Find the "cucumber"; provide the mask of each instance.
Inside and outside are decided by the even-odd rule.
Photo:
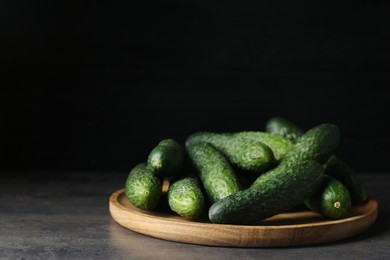
[[[148,166],[152,168],[157,176],[170,177],[176,176],[179,172],[183,164],[184,156],[184,152],[180,144],[175,141],[176,140],[170,139],[165,139],[158,144],[151,152],[148,158],[147,162]]]
[[[204,205],[204,197],[200,187],[198,181],[195,176],[189,176],[176,181],[169,187],[167,198],[168,196],[168,203],[171,209],[171,210],[184,217],[191,219],[195,219],[199,217],[203,213]]]
[[[146,163],[141,163],[132,169],[127,179],[125,189],[125,193],[128,199],[134,206],[142,209],[151,210],[155,209],[157,207],[161,197],[162,189],[162,184],[160,180],[154,175],[153,170],[147,167]]]
[[[267,169],[274,164],[274,156],[272,151],[269,147],[262,143],[238,139],[226,134],[220,134],[204,132],[199,132],[190,136],[187,140],[186,146],[203,142],[211,144],[226,156],[231,163],[243,170],[261,172]]]
[[[209,208],[209,218],[213,223],[236,224],[252,224],[277,214],[291,209],[302,203],[315,192],[322,182],[324,169],[321,165],[311,159],[306,161],[292,161],[288,163],[282,163],[273,170],[261,175],[251,187],[216,202]]]
[[[333,177],[342,182],[348,189],[352,200],[352,204],[356,204],[363,203],[367,198],[367,193],[365,188],[363,184],[359,178],[351,168],[351,167],[342,160],[333,154],[329,159],[324,165],[325,169],[325,174]],[[303,134],[302,130],[286,119],[282,118],[272,118],[266,126],[267,131],[276,133],[285,136],[294,142],[295,137],[299,137]],[[295,134],[288,134],[293,133]]]
[[[332,177],[325,175],[324,180],[320,187],[310,198],[305,201],[305,205],[309,208],[320,213],[325,216],[334,219],[339,219],[345,217],[351,207],[351,198],[347,188],[339,181]]]
[[[243,158],[245,154],[252,154],[248,150],[259,149],[259,154],[263,154],[264,159],[263,159],[265,166],[263,166],[261,170],[265,169],[273,164],[273,158],[278,161],[284,153],[291,149],[293,145],[291,141],[286,138],[273,134],[261,132],[251,132],[228,133],[221,134],[206,132],[199,132],[192,135],[187,139],[186,145],[194,144],[202,142],[206,142],[211,144],[220,150],[229,157],[232,163],[245,170],[245,166],[240,166],[240,162],[243,161],[243,164],[247,163],[247,159],[240,160],[240,155],[237,155],[238,159],[234,159],[234,154],[240,153]],[[258,161],[255,157],[253,161]],[[270,152],[270,151],[272,151],[272,156]]]
[[[283,155],[293,147],[293,143],[288,139],[284,137],[274,134],[262,132],[250,131],[244,131],[232,134],[233,137],[241,140],[245,140],[250,141],[259,142],[263,143],[271,149],[274,155],[276,161],[279,161]]]
[[[284,118],[280,117],[272,117],[266,124],[266,128],[265,126],[266,132],[267,132],[275,134],[286,137],[294,143],[296,142],[298,138],[304,134],[304,131],[299,128],[291,122]]]
[[[359,178],[351,168],[344,162],[336,156],[331,156],[328,161],[324,165],[326,174],[331,176],[337,179],[345,185],[348,189],[351,196],[352,202],[354,204],[358,204],[366,201],[367,197],[367,193],[365,187]]]
[[[221,153],[211,145],[207,143],[198,143],[200,144],[190,145],[187,148],[191,160],[200,177],[202,183],[204,187],[209,200],[213,203],[225,197],[235,193],[242,189],[237,177],[229,163]]]
[[[283,157],[282,161],[293,160],[291,161],[310,159],[316,160],[317,162],[324,163],[333,153],[339,144],[340,134],[338,127],[332,124],[322,124],[313,128],[308,131],[298,139],[293,148],[288,151]]]

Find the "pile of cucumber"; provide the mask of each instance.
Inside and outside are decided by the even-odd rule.
[[[363,184],[351,168],[334,154],[339,143],[340,135],[338,127],[332,124],[321,124],[305,132],[284,118],[274,117],[266,123],[265,132],[247,131],[232,133],[220,133],[200,132],[190,135],[186,141],[185,149],[173,139],[162,140],[151,152],[146,163],[142,163],[133,168],[127,179],[125,192],[128,199],[136,207],[147,210],[155,210],[162,199],[162,179],[170,179],[170,184],[167,195],[168,205],[177,214],[190,219],[196,219],[203,215],[205,208],[208,208],[208,217],[211,222],[222,224],[253,224],[277,214],[284,212],[303,204],[310,209],[316,211],[329,218],[336,219],[346,217],[352,205],[362,203],[368,198]],[[186,166],[187,157],[190,163]]]

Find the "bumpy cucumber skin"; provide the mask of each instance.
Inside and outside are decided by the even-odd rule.
[[[351,168],[344,162],[336,156],[332,156],[324,165],[326,174],[333,177],[337,179],[345,185],[348,189],[350,193],[353,204],[357,204],[362,203],[367,200],[367,193],[365,187],[359,178]]]
[[[281,157],[293,147],[293,143],[288,139],[279,135],[269,133],[252,131],[244,131],[236,133],[235,133],[231,135],[233,137],[240,140],[245,140],[249,141],[260,142],[264,144],[269,147],[272,151],[274,155],[275,160],[278,161],[282,158]]]
[[[263,169],[268,167],[272,164],[270,150],[272,152],[272,156],[275,160],[279,160],[293,145],[291,141],[279,135],[261,132],[257,132],[245,131],[246,132],[230,133],[225,133],[221,134],[206,132],[199,132],[192,135],[187,139],[186,145],[194,144],[202,142],[206,142],[211,144],[216,147],[229,157],[232,162],[244,170],[245,167],[238,165],[240,161],[246,162],[248,159],[244,160],[240,158],[234,159],[234,155],[238,152],[242,154],[249,153],[244,150],[252,145],[259,146],[258,150],[263,150],[265,161]],[[266,151],[268,147],[270,151]]]
[[[139,208],[148,210],[152,210],[157,207],[161,197],[162,189],[162,184],[160,180],[154,175],[153,170],[148,167],[145,163],[141,163],[132,169],[127,179],[125,189],[125,193],[132,205]]]
[[[244,140],[240,141],[232,140],[228,149],[222,149],[221,151],[230,159],[231,163],[242,169],[246,171],[262,172],[270,168],[274,164],[275,160],[272,150],[264,144],[259,142],[255,142]]]
[[[190,158],[199,175],[209,200],[213,203],[223,198],[239,191],[242,187],[238,181],[237,177],[226,158],[215,148],[211,145],[207,143],[198,143],[200,144],[190,145],[187,148]]]
[[[310,198],[305,201],[305,205],[309,208],[320,213],[325,216],[334,219],[339,219],[345,217],[348,213],[351,207],[351,198],[347,188],[339,181],[332,177],[325,175],[324,180],[320,187]]]
[[[266,123],[266,127],[265,128],[267,132],[275,134],[286,137],[294,143],[296,142],[298,138],[304,134],[303,130],[302,130],[295,125],[291,122],[284,118],[280,117],[273,117]]]
[[[292,149],[291,149],[283,156],[282,161],[293,160],[291,161],[310,159],[316,160],[318,162],[322,163],[326,162],[333,153],[339,144],[340,134],[338,127],[332,124],[321,124],[311,129],[299,138]]]
[[[311,159],[306,161],[297,161],[286,164],[281,164],[273,170],[261,175],[256,182],[256,184],[247,189],[225,198],[213,204],[209,210],[209,218],[213,223],[228,224],[253,224],[267,218],[279,213],[284,212],[302,203],[315,192],[322,182],[324,169],[321,165]]]
[[[179,172],[182,167],[184,158],[184,153],[183,149],[179,143],[172,139],[165,139],[158,144],[151,152],[148,158],[147,162],[148,166],[152,168],[157,176],[170,177],[176,176]]]
[[[352,200],[352,204],[357,204],[365,202],[367,198],[367,193],[365,188],[362,182],[350,166],[342,160],[333,154],[329,159],[324,165],[325,169],[325,174],[332,176],[343,183],[349,191]],[[266,126],[267,131],[276,133],[286,137],[295,142],[299,137],[303,135],[302,130],[286,119],[282,118],[273,118],[269,120]],[[288,136],[289,131],[295,134]]]
[[[227,134],[219,134],[204,132],[199,132],[190,136],[187,140],[187,146],[203,142],[211,144],[226,156],[231,163],[243,170],[248,171],[262,172],[271,167],[275,162],[273,151],[267,146],[260,142],[256,142],[235,138]]]
[[[185,177],[185,178],[175,181],[169,188],[167,197],[169,206],[173,211],[182,216],[191,219],[195,219],[199,217],[203,212],[205,203],[203,194],[195,177]]]
[[[218,143],[225,142],[227,138],[225,138],[226,136],[221,134],[209,132],[198,132],[191,134],[187,139],[185,145],[187,149],[190,146],[196,145],[196,144],[205,142],[213,144],[214,146]]]

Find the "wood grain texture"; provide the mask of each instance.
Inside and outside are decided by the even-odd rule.
[[[121,225],[133,231],[146,235],[162,239],[179,242],[203,245],[218,246],[241,247],[282,247],[315,244],[339,240],[354,236],[368,229],[375,221],[377,217],[378,207],[377,200],[371,199],[363,205],[353,207],[349,216],[340,220],[331,220],[325,219],[320,215],[311,211],[297,211],[280,214],[261,222],[257,225],[250,226],[215,224],[210,223],[206,217],[196,221],[192,221],[175,215],[171,212],[164,210],[153,212],[143,210],[133,207],[128,201],[124,193],[124,189],[120,189],[112,194],[109,201],[110,213],[114,220]]]

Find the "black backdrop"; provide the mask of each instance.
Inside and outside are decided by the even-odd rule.
[[[183,142],[190,133],[200,130],[219,131],[262,130],[267,119],[273,116],[284,116],[306,129],[323,122],[335,123],[341,128],[342,140],[338,153],[359,172],[384,172],[389,170],[390,124],[389,119],[390,47],[388,38],[390,30],[389,2],[384,1],[159,1],[79,1],[75,4],[52,1],[4,1],[0,2],[1,22],[1,127],[3,131],[0,150],[2,170],[114,170],[127,171],[135,164],[146,159],[148,153],[162,138],[173,137]]]

